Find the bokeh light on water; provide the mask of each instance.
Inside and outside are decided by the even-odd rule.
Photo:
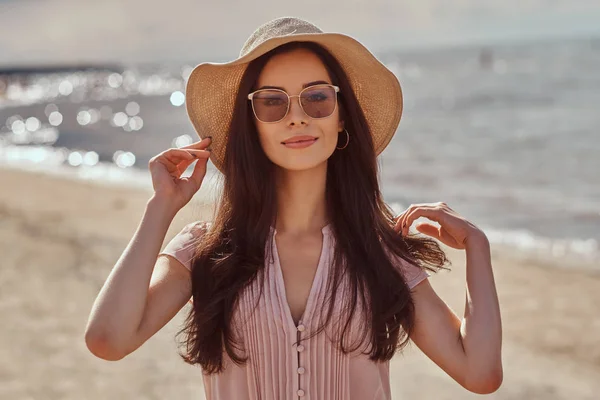
[[[383,166],[382,185],[384,196],[400,210],[414,202],[438,201],[440,193],[459,210],[469,210],[484,225],[493,241],[503,243],[517,238],[520,245],[552,253],[599,254],[598,171],[597,108],[600,90],[600,41],[591,39],[527,45],[460,49],[412,54],[394,52],[378,55],[403,84],[405,109],[399,131],[379,160]],[[100,179],[122,178],[129,172],[146,172],[149,159],[170,147],[180,148],[199,140],[187,117],[185,105],[185,84],[193,69],[193,65],[138,65],[101,67],[5,74],[0,70],[0,160],[21,161],[49,170],[57,166]],[[215,172],[214,165],[208,163],[209,174]]]

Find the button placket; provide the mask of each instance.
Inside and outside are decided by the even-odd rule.
[[[305,349],[304,345],[300,344],[297,347],[298,361],[297,366],[298,364],[297,374],[298,372],[298,388],[297,393],[299,399],[305,396],[306,392],[301,386],[301,375],[305,373],[305,369],[301,361],[300,355]],[[301,332],[305,332],[305,327],[300,320],[296,328],[297,332],[297,341],[299,342],[301,338]]]

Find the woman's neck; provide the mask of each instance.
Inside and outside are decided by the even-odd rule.
[[[302,234],[322,229],[329,222],[327,213],[326,200],[326,162],[322,165],[308,170],[294,171],[282,170],[278,177],[277,194],[277,220],[275,228],[280,233]]]

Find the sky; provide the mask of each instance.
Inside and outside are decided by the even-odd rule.
[[[404,0],[307,0],[288,2],[280,0],[221,0],[217,1],[183,0],[156,1],[140,0],[0,0],[0,65],[29,65],[62,63],[131,62],[225,61],[236,58],[243,43],[256,27],[267,21],[280,16],[297,16],[313,22],[323,30],[341,32],[356,38],[374,52],[398,49],[415,49],[474,43],[481,44],[560,37],[585,36],[600,36],[600,0]]]

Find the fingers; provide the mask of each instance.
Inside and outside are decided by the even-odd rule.
[[[404,236],[408,235],[411,226],[414,221],[420,217],[425,217],[433,221],[439,222],[443,214],[439,212],[442,208],[447,207],[446,204],[442,202],[443,203],[435,203],[413,204],[398,217],[394,229],[395,230]]]
[[[178,179],[183,172],[196,158],[190,155],[189,157],[182,161],[181,158],[176,158],[168,156],[164,156],[157,159],[156,162],[161,164],[165,166],[170,175]]]
[[[413,222],[417,219],[421,217],[425,217],[431,220],[438,222],[440,218],[435,209],[428,206],[422,206],[414,209],[407,214],[403,219],[403,224],[402,231],[403,235],[407,235]]]
[[[196,158],[210,157],[210,151],[199,149],[186,149],[172,148],[174,149],[169,149],[160,154],[164,157],[170,160],[171,162],[178,163],[185,160],[192,161]]]
[[[440,241],[445,244],[454,248],[461,248],[453,236],[448,233],[443,227],[437,227],[433,225],[426,223],[421,223],[416,226],[416,228],[419,232],[432,237]]]
[[[206,149],[212,142],[212,138],[211,136],[207,136],[207,137],[199,141],[192,143],[192,144],[181,147],[180,149]]]
[[[189,180],[193,182],[195,189],[197,190],[199,189],[206,174],[206,162],[199,160],[194,167],[194,169],[192,173],[189,178]]]
[[[183,147],[170,149],[162,154],[172,163],[168,167],[170,173],[176,171],[178,177],[197,159],[208,159],[210,156],[210,150],[206,150],[212,141],[212,137],[209,136],[199,141]],[[173,166],[174,163],[176,167]]]
[[[205,150],[189,149],[186,150],[174,148],[167,150],[155,157],[152,161],[160,163],[164,165],[172,176],[179,177],[187,168],[190,165],[197,159],[208,159],[210,156],[210,152]]]
[[[421,223],[416,226],[416,229],[420,232],[429,236],[431,236],[437,239],[441,239],[442,234],[441,232],[441,228],[439,228],[433,225],[425,223]]]
[[[165,157],[157,157],[150,160],[149,165],[149,166],[152,171],[154,165],[160,164],[161,165],[168,171],[168,173],[174,176],[179,174],[178,165],[179,164],[172,161]]]
[[[184,151],[186,151],[190,153],[193,157],[198,158],[209,158],[211,154],[211,151],[209,150],[192,149],[188,149]]]
[[[413,205],[411,204],[406,210],[397,217],[397,220],[394,228],[396,231],[405,235],[405,230],[407,222],[406,218],[412,211],[416,209],[420,205]],[[410,224],[407,226],[410,227]]]
[[[160,160],[161,156],[171,164],[177,165],[183,161],[193,161],[195,157],[189,152],[185,150],[175,149],[169,149],[159,155]]]

